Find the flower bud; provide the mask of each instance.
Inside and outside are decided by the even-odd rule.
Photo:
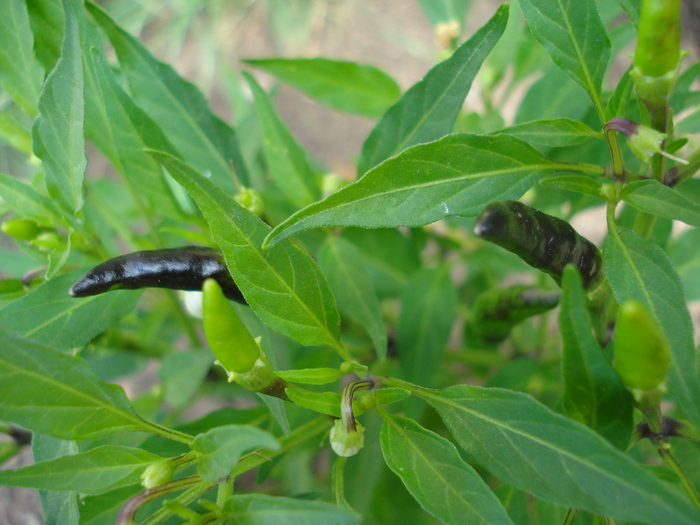
[[[170,459],[165,459],[151,463],[141,475],[142,485],[144,488],[149,489],[166,483],[172,480],[173,475],[175,468],[175,463]]]
[[[342,419],[338,419],[330,432],[330,440],[331,446],[335,453],[344,457],[349,457],[357,454],[364,445],[364,427],[359,423],[355,422],[355,428],[348,429]]]

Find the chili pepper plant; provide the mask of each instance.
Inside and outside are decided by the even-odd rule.
[[[469,524],[632,523],[688,525],[700,523],[700,386],[693,326],[686,302],[700,300],[700,214],[698,73],[680,46],[679,1],[519,0],[491,8],[491,16],[477,31],[464,31],[468,1],[419,2],[446,48],[420,81],[402,91],[389,74],[370,65],[325,58],[245,59],[233,81],[240,93],[233,125],[216,114],[196,84],[186,81],[95,3],[79,0],[0,1],[0,127],[4,156],[0,185],[3,240],[0,327],[0,459],[10,460],[31,442],[34,464],[0,470],[0,485],[38,488],[46,523],[78,524],[237,523],[424,523]],[[301,147],[258,79],[262,71],[338,112],[364,116],[375,123],[356,157],[357,173],[349,181],[330,173]],[[150,370],[148,386],[136,389],[130,376]],[[116,177],[96,176],[95,164],[110,163]],[[478,104],[464,109],[469,90]]]

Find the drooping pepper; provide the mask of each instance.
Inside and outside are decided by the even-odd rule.
[[[489,290],[479,295],[474,303],[471,324],[473,333],[481,343],[490,344],[497,344],[506,339],[514,326],[528,318],[553,309],[558,303],[561,293],[545,291],[532,286],[514,286],[504,289],[497,289]]]
[[[487,205],[479,215],[474,226],[475,235],[496,244],[517,255],[526,263],[552,276],[559,285],[564,267],[568,264],[573,264],[582,276],[584,287],[590,289],[597,285],[602,275],[602,258],[596,246],[581,236],[565,221],[543,213],[516,201],[504,201]]]
[[[222,252],[213,248],[197,246],[188,246],[179,248],[136,252],[111,259],[97,266],[84,275],[68,292],[74,297],[85,297],[120,289],[138,289],[146,287],[153,287],[183,290],[201,290],[204,280],[211,277],[218,282],[227,298],[245,304],[245,299],[233,280],[224,262]]]

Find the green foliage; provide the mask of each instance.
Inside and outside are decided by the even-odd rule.
[[[700,387],[694,329],[687,300],[700,300],[700,193],[697,124],[699,93],[693,88],[700,64],[680,64],[675,52],[665,54],[664,76],[652,81],[635,71],[624,49],[638,30],[661,40],[677,26],[676,0],[649,1],[668,19],[659,26],[640,1],[520,0],[497,8],[474,34],[462,36],[476,14],[468,0],[417,1],[439,42],[435,63],[414,86],[397,85],[398,71],[331,57],[242,59],[227,76],[234,107],[233,125],[222,118],[219,91],[185,79],[137,34],[116,2],[97,5],[80,0],[5,0],[0,10],[0,408],[0,463],[20,452],[31,433],[34,465],[0,471],[0,485],[38,489],[46,524],[162,523],[325,524],[375,523],[516,524],[600,523],[700,523],[696,438],[700,427]],[[354,155],[358,177],[349,182],[330,172],[277,106],[276,90],[245,68],[263,71],[334,111],[376,121]],[[269,18],[279,40],[296,46],[309,36],[316,3],[268,1]],[[641,160],[620,144],[615,130],[646,129],[659,140]],[[582,212],[595,210],[598,234],[587,240],[574,229]],[[239,3],[212,3],[204,11],[231,17]],[[148,363],[150,385],[132,389],[132,376]],[[205,293],[197,291],[207,275],[215,275]]]

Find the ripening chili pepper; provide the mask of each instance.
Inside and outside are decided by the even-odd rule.
[[[200,290],[206,278],[213,278],[218,282],[227,298],[245,304],[245,299],[231,277],[219,250],[212,248],[196,246],[188,246],[179,248],[136,252],[111,259],[97,266],[84,275],[68,292],[74,297],[85,297],[120,289],[138,289],[146,287],[152,287],[182,290]]]
[[[478,296],[473,306],[472,329],[475,336],[482,342],[488,344],[497,344],[506,339],[514,326],[528,318],[548,311],[557,306],[560,296],[560,292],[549,292],[530,286],[514,286],[504,289],[496,289],[487,291]]]
[[[573,264],[582,276],[584,287],[589,289],[595,286],[602,276],[602,261],[600,253],[596,246],[578,234],[566,221],[550,216],[516,201],[504,201],[487,205],[479,215],[474,226],[475,235],[496,244],[517,255],[526,263],[552,276],[559,285],[564,267],[568,264]]]
[[[668,343],[659,326],[642,304],[634,300],[627,300],[619,306],[615,327],[614,338],[615,367],[624,384],[629,388],[639,391],[651,391],[664,384],[670,363],[670,351]]]

